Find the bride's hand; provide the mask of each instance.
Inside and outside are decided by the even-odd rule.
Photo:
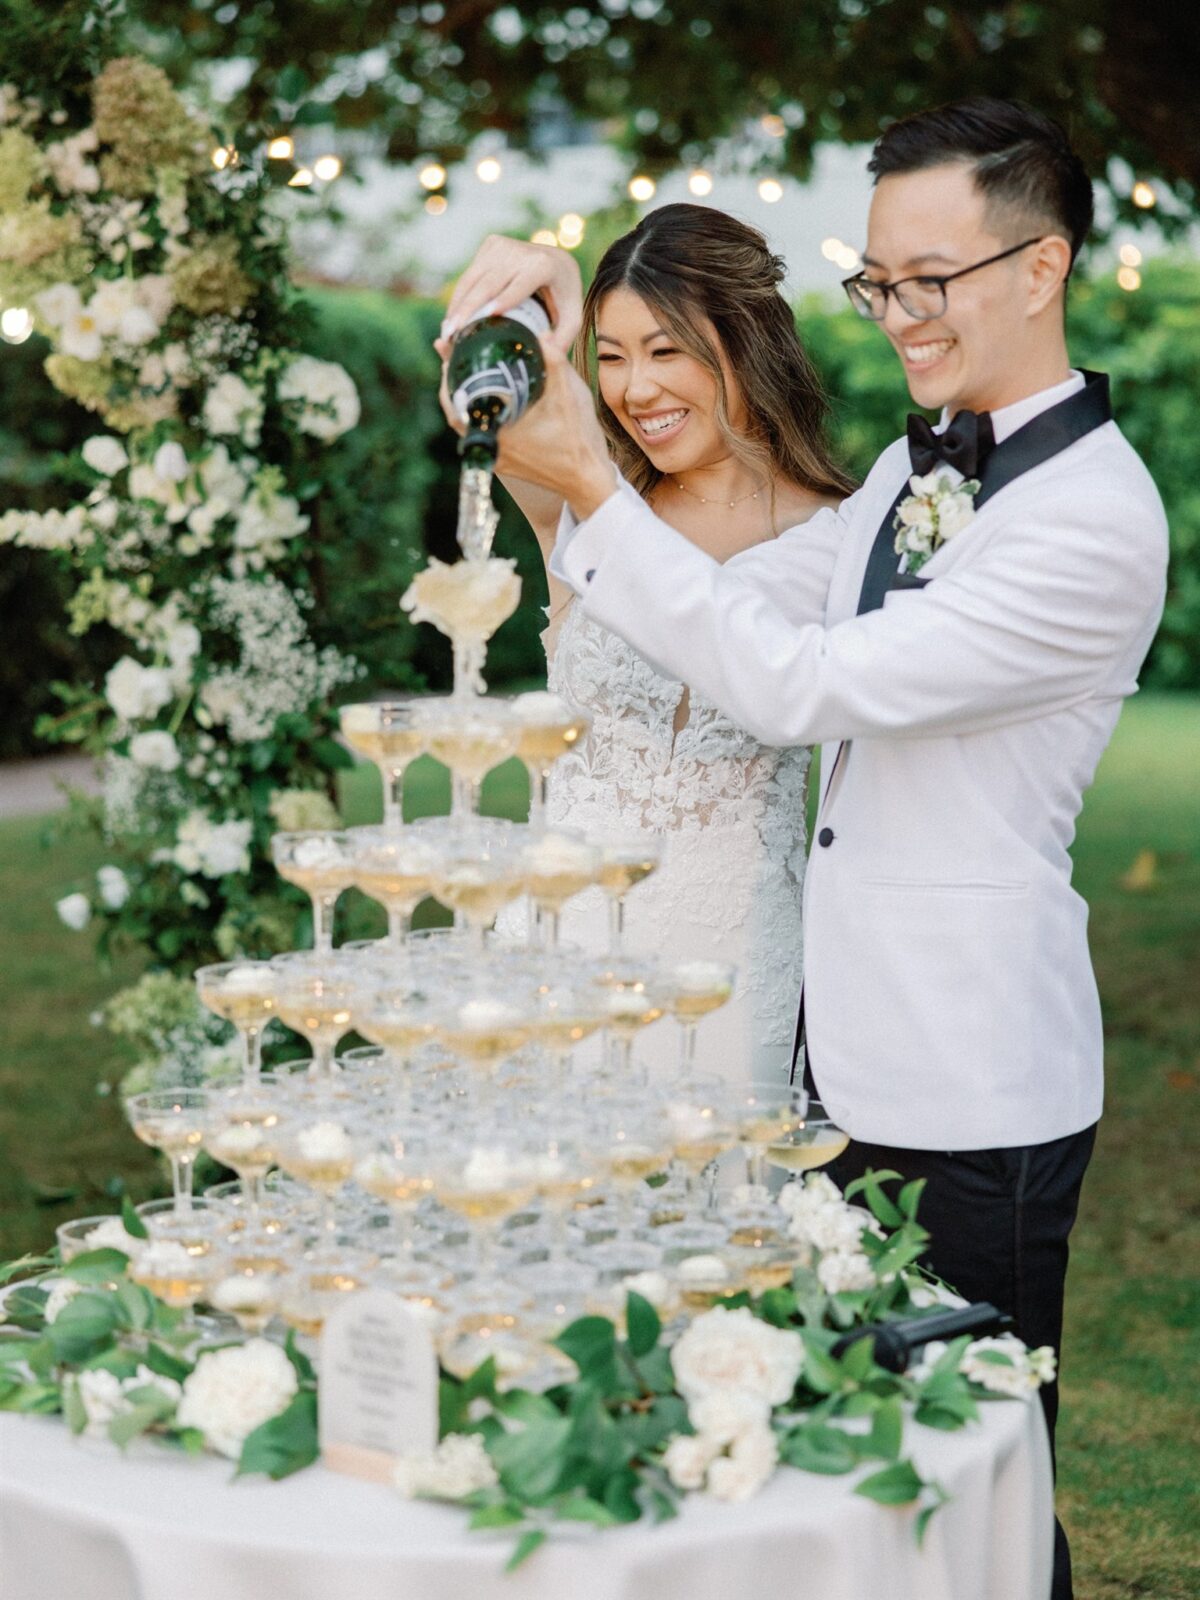
[[[499,429],[497,469],[501,475],[544,487],[565,499],[580,518],[588,516],[615,491],[616,484],[602,427],[597,416],[591,390],[575,370],[556,341],[542,339],[547,378],[543,394],[518,421]]]
[[[565,354],[579,332],[582,319],[582,283],[579,268],[570,252],[557,248],[490,234],[455,287],[435,347],[444,359],[455,331],[487,305],[494,312],[505,312],[536,293],[543,299],[552,322],[551,332],[542,343],[553,342]]]

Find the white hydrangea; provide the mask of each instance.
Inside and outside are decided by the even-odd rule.
[[[44,322],[52,328],[59,328],[82,309],[82,301],[78,290],[74,285],[64,282],[57,282],[34,296],[34,304]]]
[[[167,773],[173,772],[179,767],[181,759],[175,737],[167,730],[152,730],[137,734],[130,740],[129,751],[130,758],[140,767]]]
[[[74,893],[57,900],[55,909],[60,919],[66,926],[74,931],[82,931],[91,919],[92,908],[88,897],[82,893]]]
[[[298,1390],[297,1376],[285,1352],[275,1343],[257,1337],[246,1343],[201,1354],[194,1370],[185,1380],[175,1419],[179,1426],[199,1429],[210,1448],[234,1460],[239,1456],[247,1435],[286,1408]]]
[[[875,1275],[869,1259],[865,1254],[855,1251],[849,1252],[839,1250],[822,1254],[816,1268],[817,1279],[827,1294],[866,1290],[873,1288],[876,1282]]]
[[[302,355],[292,360],[279,378],[277,393],[282,402],[299,402],[300,409],[296,424],[300,431],[326,442],[332,441],[357,425],[362,411],[356,385],[344,368],[337,364]]]
[[[798,1332],[773,1327],[754,1316],[747,1306],[732,1310],[718,1306],[695,1319],[673,1347],[671,1357],[677,1388],[690,1404],[715,1391],[737,1390],[766,1401],[771,1406],[782,1404],[791,1396],[803,1365],[804,1349]]]
[[[153,458],[153,467],[156,474],[161,478],[180,483],[187,477],[190,469],[186,453],[182,445],[176,441],[168,441],[160,445]]]
[[[425,1497],[452,1500],[460,1500],[480,1490],[495,1486],[500,1480],[480,1435],[449,1433],[431,1454],[399,1458],[394,1471],[394,1485],[405,1498]]]
[[[284,553],[286,541],[305,531],[310,523],[309,517],[300,511],[298,500],[289,495],[260,491],[256,492],[242,504],[234,529],[234,544],[239,549],[250,553],[261,561],[279,560]]]
[[[101,866],[97,872],[98,893],[102,905],[107,909],[115,911],[120,909],[129,898],[130,886],[127,876],[119,866],[109,864]]]
[[[42,512],[13,510],[0,514],[0,544],[9,543],[26,548],[60,550],[70,550],[85,544],[90,538],[88,512],[83,505],[76,504],[64,511],[53,509]]]
[[[263,391],[253,387],[233,373],[223,373],[210,388],[203,405],[202,416],[205,427],[214,435],[238,437],[246,446],[253,447],[259,442],[264,408]]]
[[[163,668],[145,666],[128,656],[123,656],[108,672],[105,679],[105,696],[116,714],[124,721],[129,722],[154,716],[173,698],[173,691],[169,675]]]
[[[182,1391],[178,1382],[155,1373],[144,1365],[139,1365],[134,1376],[122,1380],[105,1368],[81,1371],[75,1379],[76,1389],[86,1417],[85,1432],[90,1436],[106,1437],[111,1422],[132,1409],[134,1403],[129,1397],[131,1390],[153,1387],[177,1405]]]
[[[112,477],[130,463],[126,449],[119,439],[110,435],[95,435],[88,438],[81,447],[81,453],[86,464],[93,470],[106,477]]]
[[[86,158],[98,150],[98,138],[94,127],[89,125],[76,135],[48,144],[45,149],[47,165],[59,191],[65,195],[73,193],[94,194],[99,190],[101,181],[99,168]]]
[[[252,822],[247,819],[230,819],[217,823],[204,812],[192,809],[179,824],[172,859],[184,871],[214,878],[250,871],[249,846],[253,830]]]

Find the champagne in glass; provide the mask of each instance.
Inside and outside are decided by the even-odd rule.
[[[697,960],[674,964],[669,970],[664,979],[669,993],[669,1009],[680,1025],[680,1073],[685,1074],[694,1067],[697,1027],[703,1018],[726,1003],[732,994],[736,969],[727,963],[716,961]]]
[[[546,942],[551,951],[558,946],[561,910],[567,901],[598,881],[601,862],[600,852],[581,835],[564,829],[555,829],[533,834],[521,851],[528,891],[547,927]]]
[[[206,1008],[233,1024],[242,1035],[244,1052],[243,1065],[244,1077],[251,1081],[260,1073],[262,1033],[276,1009],[277,969],[271,961],[242,960],[206,965],[196,970],[195,977],[199,998]]]
[[[281,1021],[308,1039],[313,1051],[312,1075],[329,1076],[333,1071],[333,1055],[337,1041],[351,1028],[352,1018],[350,979],[346,965],[334,955],[326,958],[300,953],[276,958],[272,963],[277,975],[277,1010]]]
[[[804,1117],[787,1137],[769,1144],[765,1152],[768,1163],[789,1173],[798,1173],[825,1166],[837,1158],[847,1147],[850,1141],[848,1134],[838,1126],[818,1101],[810,1100]]]
[[[333,948],[334,909],[338,898],[354,881],[354,855],[352,838],[346,831],[308,831],[275,833],[271,842],[273,861],[281,877],[299,887],[309,895],[313,908],[314,949],[327,952]]]
[[[575,747],[591,726],[591,719],[557,695],[542,690],[516,696],[508,705],[520,728],[520,736],[516,754],[528,769],[530,780],[530,823],[540,825],[545,817],[550,774],[554,763]]]
[[[658,868],[661,862],[662,844],[660,839],[648,832],[620,838],[606,838],[598,841],[601,851],[601,867],[598,881],[609,902],[609,956],[615,959],[622,954],[624,945],[625,902],[630,891]]]
[[[135,1136],[144,1143],[166,1154],[171,1166],[174,1208],[177,1213],[187,1213],[192,1207],[194,1162],[203,1141],[203,1130],[209,1095],[203,1089],[185,1087],[144,1093],[130,1097],[125,1104]]]
[[[380,771],[383,785],[385,830],[394,831],[403,825],[402,802],[403,779],[408,766],[425,751],[425,736],[416,719],[413,700],[360,703],[343,706],[340,716],[342,734],[355,751],[373,761]]]
[[[477,813],[480,786],[485,775],[516,752],[521,732],[520,725],[506,709],[480,700],[459,701],[432,697],[421,702],[418,714],[425,733],[428,753],[450,769],[454,779],[451,815],[461,819]]]
[[[353,842],[352,881],[365,894],[383,904],[387,912],[390,943],[397,949],[402,945],[410,917],[418,904],[432,892],[438,865],[438,853],[411,828],[401,835],[389,834],[385,829],[361,828],[349,831]]]

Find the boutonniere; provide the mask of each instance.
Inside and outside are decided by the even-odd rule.
[[[909,481],[911,493],[899,503],[894,522],[897,531],[894,548],[898,554],[906,557],[905,572],[915,574],[933,554],[967,525],[975,514],[974,496],[981,487],[979,479],[969,479],[955,484],[947,474],[931,473],[925,476],[912,476]]]

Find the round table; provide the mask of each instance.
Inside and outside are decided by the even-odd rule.
[[[759,1497],[736,1507],[692,1494],[677,1520],[600,1532],[574,1527],[552,1537],[514,1576],[502,1572],[512,1538],[467,1533],[465,1513],[444,1505],[404,1501],[394,1491],[313,1468],[277,1484],[255,1477],[233,1481],[229,1462],[185,1457],[144,1440],[123,1457],[107,1441],[72,1438],[60,1419],[0,1415],[0,1593],[4,1600],[728,1600],[743,1593],[757,1600],[1042,1600],[1049,1594],[1052,1544],[1052,1475],[1041,1407],[1035,1400],[987,1403],[979,1421],[952,1435],[911,1425],[905,1439],[922,1474],[936,1477],[953,1496],[930,1523],[923,1550],[914,1543],[912,1510],[881,1507],[851,1492],[855,1479],[780,1470]]]

